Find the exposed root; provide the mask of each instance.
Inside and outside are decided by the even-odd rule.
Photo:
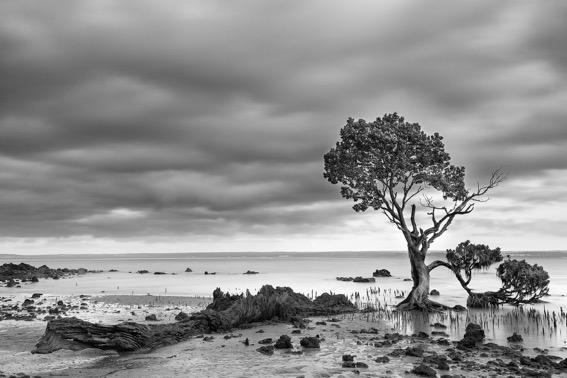
[[[432,312],[441,312],[449,309],[449,307],[434,301],[427,299],[423,301],[418,301],[411,299],[407,300],[407,299],[397,305],[397,311],[409,311]]]

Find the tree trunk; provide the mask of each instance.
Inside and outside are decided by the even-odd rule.
[[[445,308],[444,306],[436,302],[429,300],[429,294],[430,274],[428,266],[425,263],[425,259],[426,251],[413,250],[410,246],[408,252],[410,261],[413,284],[412,290],[404,300],[397,305],[398,310],[401,310],[437,311]]]

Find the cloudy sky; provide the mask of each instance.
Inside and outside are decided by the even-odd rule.
[[[379,212],[358,214],[322,176],[322,156],[334,143],[347,117],[370,119],[395,110],[430,132],[441,132],[455,164],[466,165],[468,185],[485,180],[493,168],[503,167],[509,178],[474,213],[459,219],[434,248],[444,250],[467,238],[512,250],[566,249],[567,234],[567,2],[477,1],[318,1],[56,0],[3,0],[0,9],[0,253],[244,251],[403,250],[406,243]]]

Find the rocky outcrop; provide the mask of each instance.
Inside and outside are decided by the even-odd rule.
[[[242,274],[252,275],[259,274],[259,272],[250,270],[248,270]]]
[[[352,312],[358,309],[343,295],[323,295],[312,301],[304,295],[295,292],[289,287],[274,287],[267,285],[262,287],[256,295],[235,295],[225,294],[219,289],[215,290],[213,303],[204,310],[191,315],[189,319],[175,323],[163,324],[141,324],[129,322],[115,325],[107,325],[91,323],[74,318],[52,319],[48,324],[45,332],[32,353],[48,353],[61,349],[79,350],[92,347],[120,351],[129,351],[150,349],[183,341],[195,335],[214,332],[226,331],[252,323],[275,320],[293,322],[304,317]]]
[[[373,273],[373,277],[391,277],[391,273],[386,269],[376,269]]]
[[[466,326],[464,338],[458,343],[458,348],[463,349],[472,348],[483,342],[485,337],[485,333],[481,326],[473,323],[470,323]]]
[[[83,268],[75,269],[61,268],[53,269],[44,265],[37,267],[24,263],[16,264],[10,263],[6,263],[0,266],[0,281],[5,283],[7,287],[15,287],[18,283],[14,280],[18,280],[21,282],[38,282],[40,278],[47,278],[58,279],[67,276],[82,274],[87,274],[88,270]]]

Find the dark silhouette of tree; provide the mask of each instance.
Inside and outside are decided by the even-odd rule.
[[[437,260],[429,266],[433,268],[443,266],[451,270],[461,285],[469,295],[466,306],[473,307],[483,307],[498,306],[504,304],[520,305],[536,302],[548,293],[549,275],[540,265],[531,265],[524,260],[520,261],[509,258],[497,267],[497,275],[502,282],[502,286],[497,292],[474,293],[469,286],[473,271],[487,269],[492,265],[503,260],[500,248],[491,249],[488,245],[474,244],[467,240],[459,244],[454,250],[450,249],[446,251],[446,261]]]
[[[370,122],[350,118],[340,132],[340,140],[324,157],[324,177],[333,184],[341,184],[341,196],[355,202],[353,209],[358,212],[365,211],[369,208],[380,211],[402,232],[407,243],[413,287],[407,297],[397,307],[406,310],[431,310],[443,307],[428,299],[430,272],[437,265],[426,266],[425,258],[431,244],[445,232],[457,216],[468,214],[473,211],[475,203],[487,200],[486,193],[500,183],[504,177],[500,171],[494,171],[487,184],[470,191],[465,188],[465,167],[450,164],[450,156],[445,150],[442,138],[437,132],[430,136],[422,131],[419,124],[405,122],[403,117],[394,112]],[[431,224],[425,228],[419,227],[416,215],[417,205],[427,210]],[[442,198],[436,201],[432,193],[439,193]]]

